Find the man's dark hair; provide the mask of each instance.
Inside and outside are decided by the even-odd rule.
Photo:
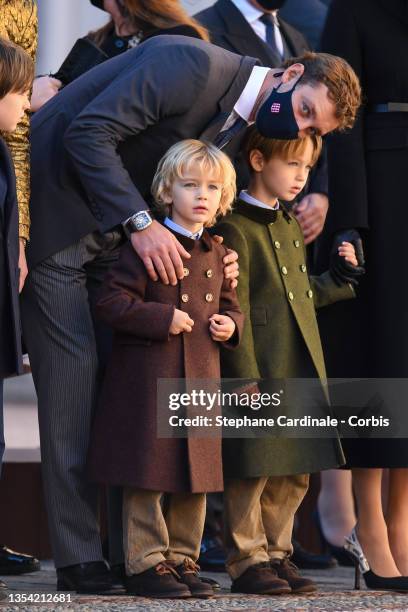
[[[336,110],[336,116],[339,121],[339,125],[337,129],[340,131],[353,127],[355,121],[357,112],[361,104],[361,89],[358,77],[347,61],[342,58],[333,55],[322,53],[308,52],[301,56],[288,59],[282,67],[287,68],[296,63],[304,64],[305,70],[300,84],[310,83],[311,85],[321,83],[327,86],[329,99],[334,103]]]

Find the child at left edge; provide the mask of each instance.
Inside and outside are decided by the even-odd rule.
[[[184,270],[184,278],[175,286],[154,282],[148,276],[144,265],[129,243],[123,247],[119,260],[108,272],[97,306],[97,315],[115,329],[114,344],[91,437],[89,467],[91,479],[101,483],[124,486],[123,524],[127,593],[149,597],[211,597],[214,589],[200,579],[197,565],[206,511],[206,493],[223,490],[221,437],[173,439],[157,438],[157,379],[220,379],[219,347],[232,348],[238,347],[243,320],[235,292],[224,278],[222,260],[227,250],[212,238],[205,228],[214,224],[216,219],[230,210],[235,193],[235,172],[228,157],[212,145],[188,139],[171,147],[159,164],[152,186],[152,193],[160,209],[168,215],[163,222],[192,255]]]

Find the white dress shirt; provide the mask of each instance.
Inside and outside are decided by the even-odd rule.
[[[262,202],[256,198],[255,198],[249,194],[248,194],[247,190],[242,190],[239,195],[239,198],[249,204],[263,208],[271,210],[278,210],[280,206],[278,200],[274,207],[272,207]]]
[[[264,12],[256,8],[247,0],[230,0],[242,14],[256,34],[266,43],[266,25],[259,20],[263,16]],[[276,47],[282,58],[284,55],[284,48],[283,41],[279,26],[275,18],[275,23],[274,30]],[[272,11],[272,15],[276,18],[277,11]]]
[[[238,117],[240,117],[246,121],[251,126],[255,121],[248,121],[255,103],[264,81],[270,69],[266,67],[254,66],[250,76],[245,87],[237,101],[232,112],[230,114],[222,128],[222,131],[230,128],[234,124]]]
[[[198,240],[201,236],[203,232],[204,228],[203,226],[198,232],[194,233],[186,229],[172,220],[167,216],[164,221],[164,225],[176,232],[185,236],[192,239]]]

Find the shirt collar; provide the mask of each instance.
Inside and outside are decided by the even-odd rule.
[[[243,90],[234,107],[234,111],[241,117],[250,124],[254,122],[249,122],[249,118],[251,114],[257,98],[266,77],[270,69],[269,67],[254,66],[250,76]]]
[[[236,7],[243,15],[248,22],[252,23],[258,20],[264,13],[263,11],[258,9],[251,4],[248,0],[231,0]]]
[[[198,232],[194,233],[191,232],[180,225],[176,223],[167,216],[164,221],[164,225],[165,225],[174,231],[183,235],[190,238],[197,240],[201,238],[204,228],[202,227]]]
[[[280,207],[279,200],[276,205],[277,206],[271,207],[250,195],[246,190],[242,190],[239,195],[239,199],[255,206],[271,210],[279,210]]]

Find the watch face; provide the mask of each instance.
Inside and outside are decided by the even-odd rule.
[[[142,212],[136,213],[132,219],[135,228],[140,231],[144,229],[149,226],[152,221],[152,220],[149,214],[145,211],[140,211]]]

